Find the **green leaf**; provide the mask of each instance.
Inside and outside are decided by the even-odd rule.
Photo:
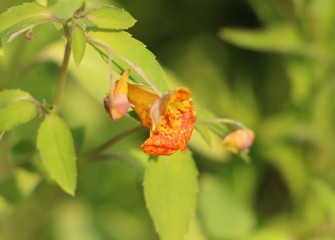
[[[145,74],[150,81],[159,89],[164,92],[168,90],[166,83],[166,77],[164,71],[156,60],[154,55],[146,48],[144,44],[137,40],[131,37],[131,35],[125,32],[121,31],[111,31],[107,32],[97,31],[92,31],[87,34],[88,37],[105,45],[120,54],[139,67]],[[141,76],[130,66],[121,59],[116,56],[113,56],[113,62],[116,62],[115,71],[121,74],[122,71],[126,69],[131,69],[131,77],[135,82],[147,85]]]
[[[282,26],[280,27],[275,27],[263,30],[231,29],[227,28],[220,31],[220,36],[225,40],[235,45],[249,49],[263,51],[267,52],[286,53],[292,53],[306,55],[311,54],[314,49],[307,46],[299,36],[293,27],[289,26]],[[285,41],[281,40],[285,38]]]
[[[59,185],[64,191],[73,196],[75,191],[76,185],[76,159],[73,141],[71,133],[68,127],[64,121],[58,115],[54,114],[48,114],[45,118],[40,127],[38,133],[37,142],[37,146],[40,152],[41,159],[45,166],[47,171],[51,176]]]
[[[335,198],[335,188],[332,186],[331,186],[320,179],[314,179],[312,182],[312,186],[318,197],[320,198],[321,202],[326,210],[326,212],[333,218],[331,219],[335,219],[335,204],[334,206]]]
[[[14,102],[22,100],[33,100],[33,99],[29,93],[21,90],[19,89],[7,89],[0,92],[0,108],[4,107]]]
[[[189,227],[190,222],[194,214],[196,205],[196,193],[198,189],[197,178],[197,170],[190,153],[183,154],[178,152],[170,156],[162,156],[155,160],[149,160],[144,179],[144,192],[147,206],[152,217],[156,228],[162,240],[181,240],[187,232]]]
[[[72,42],[73,56],[76,64],[79,65],[85,53],[86,45],[86,38],[84,30],[79,26],[78,25],[74,25],[72,32]]]
[[[122,9],[114,7],[102,6],[101,8],[92,11],[87,14],[86,17],[88,19],[95,23],[97,27],[101,28],[110,29],[127,29],[133,26],[136,22],[136,20],[126,11]]]
[[[28,100],[24,100],[24,101],[13,102],[13,103],[5,107],[0,108],[0,132],[3,131],[7,131],[18,125],[25,123],[31,120],[37,115],[37,111],[36,104],[33,102]]]
[[[46,6],[46,8],[48,4],[48,0],[35,0],[36,2],[37,3],[43,6]]]
[[[48,2],[48,4],[53,13],[59,18],[64,19],[72,18],[74,14],[78,13],[77,10],[82,7],[83,1],[84,0],[70,0],[72,1],[66,0],[56,0],[58,1],[53,0]],[[88,2],[90,1],[85,1]],[[100,3],[95,3],[98,4]]]
[[[7,131],[20,124],[26,123],[34,118],[37,114],[38,110],[35,103],[33,98],[31,97],[29,93],[23,91],[18,89],[13,90],[5,90],[0,93],[0,132]]]
[[[334,35],[335,35],[335,31],[332,23],[335,21],[335,5],[333,0],[322,0],[318,1],[312,1],[309,10],[309,15],[313,20],[313,26],[317,29],[319,30],[314,33],[316,35],[317,39],[321,39],[325,42],[328,42],[333,43]]]
[[[255,221],[254,217],[249,209],[240,202],[239,202],[232,189],[224,180],[208,175],[203,175],[200,181],[199,208],[202,224],[209,234],[211,236],[207,239],[247,239],[248,234],[252,231]]]
[[[22,5],[16,6],[9,9],[5,12],[0,15],[0,38],[4,36],[23,29],[28,28],[30,26],[49,21],[52,21],[53,16],[51,11],[48,8],[36,3],[25,3]]]

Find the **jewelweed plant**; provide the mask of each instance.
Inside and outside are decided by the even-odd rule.
[[[55,192],[55,196],[65,196],[58,191],[58,187],[71,196],[76,197],[77,177],[81,175],[81,170],[92,162],[100,160],[121,159],[129,161],[143,172],[143,185],[146,204],[160,238],[164,240],[182,240],[188,231],[190,223],[195,213],[198,188],[197,169],[192,157],[192,152],[187,146],[194,129],[204,142],[211,145],[210,134],[214,133],[223,138],[221,147],[246,158],[254,138],[254,133],[236,120],[212,118],[210,113],[194,106],[190,91],[187,87],[169,88],[164,71],[151,52],[139,41],[133,38],[126,30],[134,25],[136,21],[127,11],[113,6],[103,6],[86,10],[85,1],[68,19],[60,16],[42,0],[11,7],[0,15],[0,32],[5,58],[14,43],[25,38],[26,45],[32,44],[43,32],[43,25],[53,28],[55,33],[61,33],[66,45],[61,52],[55,45],[29,61],[35,65],[42,64],[44,59],[58,56],[63,52],[57,83],[52,100],[47,100],[47,96],[37,96],[20,88],[20,83],[15,88],[3,89],[0,93],[0,131],[3,142],[10,138],[11,130],[33,121],[37,118],[38,126],[35,133],[37,152],[33,146],[28,146],[32,154],[27,159],[36,159],[16,166],[17,170],[7,174],[13,174],[21,168],[30,167],[37,182],[29,191],[41,194],[45,191]],[[78,137],[73,138],[74,130],[70,128],[68,122],[75,122],[75,119],[66,119],[62,116],[64,105],[69,110],[69,106],[88,112],[95,111],[83,102],[74,104],[76,96],[71,96],[64,99],[64,95],[69,85],[67,81],[72,60],[79,67],[87,58],[86,51],[93,51],[103,59],[97,65],[93,63],[86,65],[98,72],[107,69],[108,74],[101,80],[92,75],[90,79],[90,90],[101,98],[100,108],[105,109],[110,116],[110,124],[113,132],[110,139],[86,152],[81,152]],[[142,144],[137,141],[135,145],[129,144],[121,151],[106,151],[138,133],[145,130],[149,136]],[[4,224],[5,239],[23,239],[20,234]],[[116,134],[118,126],[113,120],[118,122],[131,121],[124,130]],[[36,85],[35,88],[48,88],[48,82],[46,78],[42,86]],[[102,95],[96,88],[102,85],[107,86]],[[93,115],[90,119],[93,125],[95,120]],[[53,201],[53,197],[48,197],[46,201]],[[226,124],[233,127],[227,131]],[[46,182],[55,182],[59,187]],[[125,120],[124,115],[133,117]],[[7,154],[2,152],[1,158]]]

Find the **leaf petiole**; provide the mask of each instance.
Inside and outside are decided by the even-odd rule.
[[[110,48],[100,41],[96,39],[89,37],[87,38],[87,42],[93,45],[95,45],[104,49],[107,53],[107,55],[113,54],[125,62],[135,70],[142,78],[155,93],[160,97],[164,96],[163,95],[161,91],[150,81],[141,68],[122,55],[116,51]]]

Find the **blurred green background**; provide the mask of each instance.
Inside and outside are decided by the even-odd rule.
[[[195,131],[190,144],[200,174],[197,213],[185,240],[246,240],[335,239],[335,106],[335,27],[335,0],[176,0],[121,0],[117,1],[87,0],[88,9],[103,4],[125,8],[139,21],[129,31],[155,54],[167,73],[170,86],[181,85],[190,88],[198,113],[211,112],[216,116],[240,120],[256,132],[256,141],[250,152],[252,162],[246,163],[237,156],[227,154],[220,146],[220,138],[213,134],[210,148]],[[65,196],[42,174],[43,170],[35,150],[36,133],[40,118],[5,134],[0,144],[0,240],[7,240],[110,240],[159,240],[145,206],[142,185],[145,156],[138,148],[148,133],[142,132],[120,142],[109,150],[110,161],[101,161],[85,165],[79,169],[76,198]],[[113,136],[137,124],[129,116],[114,124],[104,112],[102,100],[108,90],[108,67],[90,47],[80,67],[71,65],[61,112],[71,128],[79,154],[88,152]],[[64,40],[52,24],[35,28],[32,42],[20,37],[9,44],[3,41],[0,53],[0,88],[20,88],[28,91],[40,101],[52,102],[57,81]],[[82,1],[50,0],[49,3],[60,16],[70,16]],[[0,12],[25,1],[1,0]]]

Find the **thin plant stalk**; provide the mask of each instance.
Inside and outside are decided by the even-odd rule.
[[[62,96],[64,90],[67,77],[68,66],[71,53],[71,34],[69,30],[68,24],[67,22],[63,24],[63,27],[66,38],[66,45],[62,64],[59,78],[59,82],[57,88],[54,101],[54,107],[56,112],[60,112],[60,108]]]
[[[87,42],[93,45],[99,46],[100,47],[104,49],[107,53],[108,54],[112,54],[116,56],[125,62],[133,68],[143,79],[148,85],[149,87],[153,89],[158,96],[162,97],[163,95],[161,91],[150,81],[141,68],[126,58],[116,51],[110,48],[104,44],[97,40],[92,38],[87,38]]]

